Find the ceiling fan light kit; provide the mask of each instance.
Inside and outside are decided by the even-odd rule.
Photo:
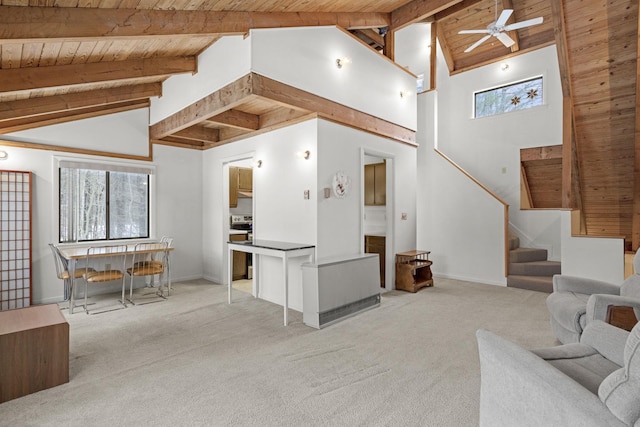
[[[495,37],[507,48],[511,47],[515,42],[506,32],[516,30],[535,25],[541,24],[544,21],[542,17],[535,18],[524,21],[506,25],[506,23],[513,13],[513,9],[503,9],[499,17],[497,15],[497,0],[496,3],[496,20],[492,23],[488,25],[486,29],[468,30],[462,30],[457,34],[485,34],[483,37],[463,51],[466,53],[470,52],[483,43],[491,37]]]

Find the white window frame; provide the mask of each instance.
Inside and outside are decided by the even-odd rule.
[[[115,244],[120,242],[133,243],[140,241],[145,241],[152,240],[156,234],[156,166],[151,164],[124,160],[120,161],[112,161],[97,157],[79,156],[54,156],[52,168],[52,186],[53,190],[52,201],[52,236],[51,241],[55,242],[59,242],[60,236],[60,215],[59,208],[60,204],[59,169],[66,164],[74,164],[79,165],[83,164],[94,165],[99,168],[106,170],[118,172],[130,172],[147,173],[149,176],[149,187],[148,191],[149,197],[149,238],[118,239],[60,243],[60,245],[67,245],[71,246],[78,245],[83,246],[90,245],[94,242],[99,242],[102,244]]]

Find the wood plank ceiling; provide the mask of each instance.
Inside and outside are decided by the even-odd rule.
[[[628,237],[636,227],[640,244],[640,224],[632,226],[632,217],[640,217],[639,197],[634,197],[633,183],[637,41],[638,29],[637,0],[335,0],[250,0],[0,0],[0,134],[61,122],[149,106],[149,98],[162,95],[162,82],[172,75],[197,72],[197,55],[225,35],[246,34],[253,28],[335,25],[345,28],[367,44],[393,58],[394,32],[413,22],[433,22],[451,75],[555,43],[561,47],[560,59],[563,90],[573,111],[568,127],[573,128],[578,169],[577,190],[563,190],[563,194],[572,193],[570,207],[583,207],[587,232]],[[320,114],[317,99],[310,98],[302,105],[253,94],[238,104],[210,111],[205,119],[170,129],[149,129],[155,142],[203,150],[298,120],[309,114]],[[544,23],[508,33],[517,42],[508,49],[493,37],[471,52],[463,52],[482,35],[459,35],[459,30],[487,28],[500,9],[515,9],[508,24],[542,16]]]

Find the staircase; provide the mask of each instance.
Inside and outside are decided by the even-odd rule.
[[[509,273],[507,277],[507,286],[511,287],[543,292],[552,293],[552,275],[561,273],[561,263],[547,260],[547,249],[542,249],[524,248],[520,247],[520,242],[518,236],[509,236]]]

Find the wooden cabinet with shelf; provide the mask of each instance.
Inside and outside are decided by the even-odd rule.
[[[382,236],[365,235],[365,253],[377,253],[379,256],[380,282],[380,287],[385,287],[385,271],[386,249],[386,238]]]
[[[379,163],[375,164],[371,164],[365,165],[365,206],[382,206],[386,205],[386,163]]]
[[[252,175],[253,171],[249,168],[230,166],[229,169],[229,207],[234,208],[238,206],[238,197],[251,197],[246,194],[251,194],[253,190],[252,183],[253,179]]]
[[[238,251],[233,251],[233,265],[232,280],[238,280],[247,278],[247,253]],[[228,237],[230,241],[243,241],[247,240],[247,234],[232,234]]]
[[[428,258],[430,251],[412,251],[404,252],[396,254],[396,289],[414,292],[424,287],[433,286],[433,281],[431,269],[432,262]]]

